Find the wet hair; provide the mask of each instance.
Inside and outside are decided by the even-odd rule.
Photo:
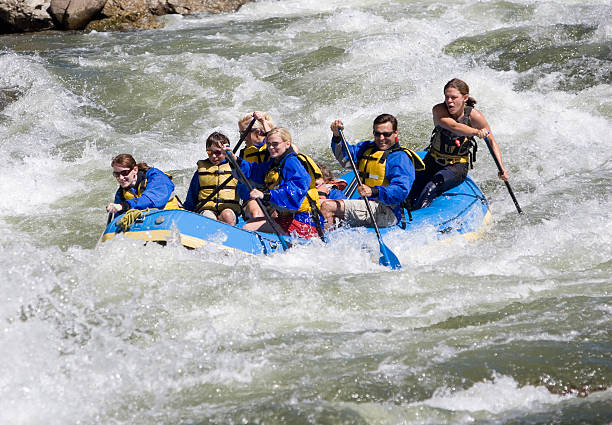
[[[454,78],[448,81],[444,87],[444,92],[449,88],[454,88],[458,90],[463,96],[468,95],[468,100],[467,98],[466,104],[473,107],[477,102],[475,99],[469,96],[469,86],[463,81],[457,78]]]
[[[277,134],[280,136],[282,141],[287,142],[287,141],[292,142],[292,138],[290,133],[286,128],[282,127],[274,127],[269,133],[268,131],[267,139],[269,140],[272,135]]]
[[[397,131],[398,127],[398,123],[396,118],[393,115],[384,113],[375,118],[373,123],[373,127],[377,126],[375,125],[383,124],[387,122],[391,122],[392,124],[393,131]]]
[[[137,164],[135,160],[132,155],[128,154],[120,154],[112,159],[111,163],[111,167],[117,165],[122,167],[131,169],[137,166],[139,171],[145,171],[153,167],[143,162]]]
[[[247,127],[249,123],[254,119],[253,114],[248,114],[244,116],[238,121],[239,128],[242,126]],[[275,128],[275,125],[268,113],[264,114],[264,119],[271,129]],[[258,128],[264,130],[263,126],[260,122],[256,120],[253,126],[253,128]]]
[[[327,167],[323,165],[319,165],[320,170],[323,178],[325,182],[328,182],[334,179],[335,177],[331,170]]]
[[[224,146],[230,143],[228,137],[223,134],[219,132],[212,132],[208,137],[206,141],[206,149],[210,148],[213,144],[215,145],[219,144],[223,146]]]

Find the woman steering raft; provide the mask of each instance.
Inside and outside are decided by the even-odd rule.
[[[113,203],[109,203],[106,208],[106,212],[123,214],[131,209],[143,210],[148,208],[167,209],[179,209],[179,203],[174,193],[174,185],[170,177],[160,170],[152,167],[143,162],[137,164],[131,154],[119,154],[111,162],[114,176],[119,184]]]
[[[424,159],[425,170],[416,173],[416,178],[411,191],[410,197],[413,210],[429,206],[435,197],[463,182],[468,174],[468,167],[472,167],[474,160],[477,146],[474,137],[487,138],[500,165],[499,178],[507,182],[508,175],[503,165],[499,147],[483,114],[474,107],[476,100],[469,96],[469,87],[464,81],[455,78],[449,81],[444,87],[444,93],[445,101],[434,106],[432,112],[435,127],[433,131],[428,152]]]

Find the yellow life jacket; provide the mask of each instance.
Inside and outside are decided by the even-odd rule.
[[[254,146],[249,146],[242,149],[239,154],[239,157],[248,162],[255,163],[263,163],[269,159],[269,155],[266,144],[264,142],[260,147]]]
[[[234,211],[238,215],[241,211],[239,200],[239,196],[236,190],[237,180],[232,177],[231,167],[228,162],[223,163],[219,165],[213,165],[209,159],[197,161],[199,186],[197,212],[205,210],[210,210],[219,213],[223,210],[228,208]],[[221,185],[224,187],[217,191],[215,190]]]
[[[429,152],[436,162],[443,166],[452,165],[458,163],[471,163],[475,161],[475,155],[477,148],[475,138],[458,135],[440,126],[436,126],[432,132],[430,141]],[[472,106],[466,106],[464,110],[464,115],[458,122],[466,125],[471,126],[470,114],[473,108]]]
[[[132,193],[129,189],[125,189],[121,188],[121,195],[124,201],[128,201],[128,200],[140,197],[145,190],[147,185],[146,170],[139,170],[138,173],[136,187],[136,194]],[[176,209],[181,209],[178,199],[172,191],[169,201],[166,204],[163,209],[167,210]],[[166,174],[172,181],[172,176],[167,173],[163,173]]]
[[[316,185],[316,179],[321,178],[322,174],[320,169],[310,157],[301,153],[295,154],[310,176],[310,180],[309,189],[305,198],[297,212],[311,212],[313,208],[320,209],[320,203],[319,194]],[[281,160],[278,166],[271,168],[266,175],[264,181],[266,185],[269,189],[275,188],[282,180],[282,169],[285,161],[291,153],[289,153]]]
[[[386,161],[389,154],[398,151],[404,151],[408,156],[412,162],[416,171],[421,171],[425,169],[425,165],[419,156],[413,151],[398,144],[391,148],[384,151],[379,149],[373,141],[363,152],[358,164],[358,171],[364,185],[372,187],[377,186],[388,186],[389,182],[386,177]]]

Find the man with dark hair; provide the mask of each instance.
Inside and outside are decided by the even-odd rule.
[[[399,144],[397,119],[391,114],[381,114],[373,121],[373,132],[374,140],[363,141],[355,145],[347,145],[355,162],[363,184],[357,188],[358,193],[369,201],[376,221],[381,228],[395,225],[401,218],[402,204],[408,196],[415,177],[415,164],[419,170],[424,165],[415,153]],[[364,226],[371,227],[372,223],[364,201],[359,199],[350,199],[346,200],[327,200],[322,203],[321,209],[328,226],[334,225],[336,219],[345,220],[350,226]],[[344,168],[350,167],[350,161],[342,143],[340,132],[345,128],[340,120],[334,120],[330,126],[333,134],[331,147],[337,159]]]

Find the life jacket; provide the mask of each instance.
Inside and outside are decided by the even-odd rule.
[[[217,165],[213,165],[209,159],[197,161],[199,186],[197,210],[198,213],[204,210],[210,210],[218,213],[228,208],[232,210],[238,215],[241,211],[239,200],[239,196],[236,190],[237,181],[232,175],[230,164],[227,162]],[[220,185],[222,188],[218,189]]]
[[[260,146],[249,146],[242,149],[239,154],[239,157],[248,162],[255,163],[263,163],[269,159],[269,153],[267,147],[265,143]]]
[[[388,186],[389,182],[386,177],[386,163],[388,155],[393,152],[402,151],[406,153],[412,162],[416,171],[420,171],[425,169],[425,165],[419,156],[413,151],[398,144],[386,150],[381,150],[376,146],[375,142],[371,142],[367,148],[363,151],[358,163],[358,171],[364,185],[372,187],[377,186]]]
[[[320,209],[320,201],[318,191],[315,184],[316,179],[321,178],[322,174],[319,168],[313,160],[307,155],[300,153],[297,154],[292,150],[284,155],[277,164],[272,166],[266,175],[264,181],[267,187],[271,189],[277,186],[282,180],[282,173],[285,161],[291,155],[295,155],[310,175],[310,180],[309,189],[305,198],[297,212],[311,212],[315,210],[315,214],[319,212],[316,210]],[[281,215],[288,215],[281,212]]]
[[[437,163],[443,166],[452,165],[458,163],[470,163],[470,167],[473,168],[472,162],[475,162],[475,157],[477,149],[477,144],[474,137],[470,137],[458,135],[438,125],[436,125],[432,133],[428,150],[431,155]],[[458,122],[466,125],[471,126],[470,114],[473,108],[472,106],[465,106],[463,117]]]
[[[120,199],[123,201],[128,201],[128,200],[140,197],[146,188],[147,184],[146,170],[139,170],[137,175],[136,188],[136,194],[132,193],[129,189],[124,189],[120,187]],[[181,209],[178,199],[173,191],[170,196],[169,200],[166,204],[163,209],[167,210],[174,209]],[[172,181],[172,176],[166,173],[165,173]]]

